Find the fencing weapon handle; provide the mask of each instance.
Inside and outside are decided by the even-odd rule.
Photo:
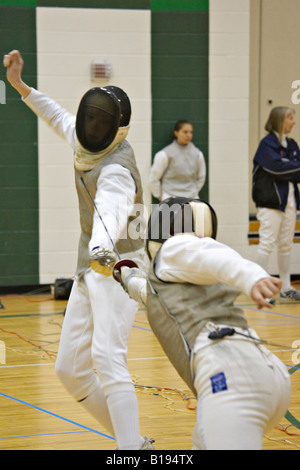
[[[128,259],[124,259],[119,261],[114,265],[113,272],[113,276],[116,281],[121,283],[123,286],[123,283],[121,279],[121,268],[124,266],[126,266],[130,268],[138,268],[137,264],[133,261]]]

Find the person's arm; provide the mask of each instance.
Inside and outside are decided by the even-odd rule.
[[[299,182],[300,180],[300,154],[299,150],[295,149],[296,153],[295,158],[291,160],[281,155],[281,148],[279,145],[278,147],[270,145],[266,142],[262,141],[259,146],[257,154],[256,161],[264,170],[272,175],[275,179],[279,179],[288,181]]]
[[[7,79],[14,89],[15,88],[22,97],[25,98],[28,96],[31,90],[31,87],[25,83],[22,79],[22,73],[24,62],[22,57],[19,51],[15,50],[4,56],[4,64],[7,69],[6,76],[7,74]]]
[[[112,164],[106,166],[102,169],[97,182],[97,189],[94,202],[101,217],[101,220],[96,210],[94,213],[93,220],[93,226],[91,239],[89,245],[90,251],[96,246],[103,246],[108,249],[113,250],[110,236],[114,244],[121,238],[127,236],[126,231],[128,217],[132,212],[134,206],[135,196],[135,183],[128,169],[118,164]]]
[[[157,257],[156,268],[155,272],[159,279],[166,282],[185,282],[201,285],[219,283],[224,283],[233,287],[251,297],[257,303],[259,308],[271,306],[267,300],[278,292],[282,282],[277,278],[273,278],[257,264],[243,258],[233,249],[210,238],[201,238],[191,235],[178,235],[173,237],[164,243]]]
[[[198,193],[202,189],[205,183],[206,179],[206,165],[204,157],[202,152],[200,150],[199,153],[199,160],[197,184]]]
[[[9,55],[5,56],[9,60],[9,64],[7,67],[7,79],[11,84],[20,94],[24,102],[38,117],[42,119],[59,135],[65,139],[74,149],[76,140],[75,125],[75,116],[67,111],[45,94],[24,83],[22,79],[22,73],[24,62],[19,51],[12,51]]]
[[[162,192],[161,183],[161,179],[168,166],[168,158],[165,152],[161,149],[154,157],[153,163],[150,171],[149,180],[149,184],[150,190],[154,197],[161,201]]]
[[[208,238],[200,239],[196,237],[183,235],[174,237],[164,244],[158,256],[155,272],[159,279],[166,282],[186,282],[194,284],[213,284],[221,282],[231,286],[251,297],[259,309],[272,307],[268,300],[278,293],[281,287],[280,279],[270,276],[258,265],[243,258],[236,252],[228,247]],[[136,268],[122,267],[121,272],[122,280],[132,298],[138,302],[147,305],[147,281],[141,271]]]
[[[112,274],[114,265],[118,259],[119,254],[116,248],[116,244],[118,240],[127,236],[127,223],[129,215],[131,214],[134,206],[135,194],[135,183],[129,171],[119,164],[112,164],[104,167],[99,176],[97,183],[97,188],[94,200],[95,209],[93,217],[93,224],[91,238],[89,243],[90,265],[95,272],[109,276]]]
[[[76,142],[76,132],[75,128],[76,124],[76,116],[64,109],[55,101],[45,94],[32,88],[30,94],[23,100],[25,104],[57,134],[68,142],[74,150]]]
[[[139,303],[143,304],[147,307],[147,281],[144,273],[140,269],[136,268],[130,268],[124,265],[121,269],[121,276],[123,284],[126,286],[128,293],[131,298]]]

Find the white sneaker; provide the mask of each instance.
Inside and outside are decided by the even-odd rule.
[[[300,292],[295,289],[291,289],[289,290],[284,292],[280,292],[280,297],[281,299],[290,300],[294,300],[299,301],[300,299]]]
[[[153,443],[156,441],[153,439],[149,439],[146,435],[144,438],[144,442],[141,448],[141,450],[155,450],[154,445],[153,447]]]

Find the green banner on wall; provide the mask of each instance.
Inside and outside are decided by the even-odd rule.
[[[209,0],[183,0],[185,1],[179,0],[151,0],[151,11],[167,10],[172,11],[170,10],[185,11],[208,11],[209,7]]]
[[[122,8],[127,9],[131,8],[146,9],[150,9],[154,11],[164,10],[170,11],[174,10],[181,11],[208,11],[209,7],[209,0],[131,0],[127,0],[125,3],[124,0],[57,0],[53,6],[53,1],[45,0],[0,0],[0,6],[11,6],[9,7],[18,6],[27,7],[43,6],[54,7],[101,8]]]
[[[7,6],[11,7],[16,6],[27,7],[25,6],[32,7],[36,6],[36,0],[0,0],[0,6]]]

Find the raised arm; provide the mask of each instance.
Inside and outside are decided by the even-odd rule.
[[[63,108],[52,99],[45,94],[40,92],[29,86],[22,80],[22,73],[24,62],[22,57],[19,51],[15,50],[4,56],[3,62],[7,69],[7,78],[9,82],[20,94],[24,102],[38,117],[42,119],[59,135],[63,138],[74,148],[76,140],[75,129],[75,121],[76,117]]]
[[[23,58],[18,50],[14,50],[8,54],[4,56],[3,63],[7,70],[6,75],[7,73],[7,79],[14,89],[15,88],[22,97],[25,98],[29,95],[31,91],[31,87],[26,84],[22,79],[22,72],[24,64]]]

